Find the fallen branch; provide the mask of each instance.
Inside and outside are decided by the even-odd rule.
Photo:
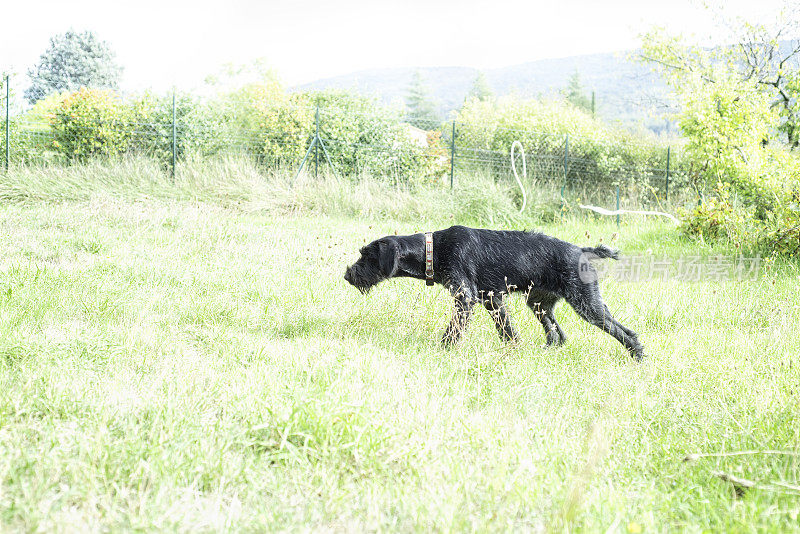
[[[766,455],[782,455],[800,457],[800,452],[776,450],[745,450],[741,451],[737,451],[714,453],[692,453],[684,457],[683,462],[696,461],[702,458],[713,457],[726,457],[763,454]]]
[[[597,206],[583,205],[579,205],[580,208],[594,211],[602,215],[610,216],[624,214],[654,215],[667,217],[671,219],[675,224],[679,224],[679,220],[674,216],[665,212],[638,210],[617,210],[611,211]]]
[[[732,484],[738,496],[742,496],[747,489],[759,489],[787,493],[785,490],[789,490],[788,494],[795,495],[800,495],[800,486],[783,482],[777,482],[766,484],[761,484],[752,480],[736,476],[720,471],[712,471],[712,474]]]
[[[748,489],[757,487],[758,483],[754,481],[747,479],[728,474],[724,472],[718,471],[714,471],[711,473],[722,479],[731,483],[735,486],[742,488]]]
[[[784,482],[779,481],[777,482],[773,482],[774,485],[791,490],[800,492],[800,487],[799,485],[791,484]]]

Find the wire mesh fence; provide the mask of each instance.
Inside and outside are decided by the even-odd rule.
[[[205,98],[187,93],[120,95],[113,91],[90,89],[49,96],[27,107],[6,76],[1,93],[3,160],[4,167],[23,164],[58,165],[81,163],[89,159],[136,155],[157,159],[174,178],[183,161],[235,154],[251,158],[266,169],[295,169],[295,176],[327,172],[354,179],[367,174],[398,184],[437,184],[457,190],[478,173],[513,182],[510,148],[514,140],[522,143],[527,174],[523,179],[527,188],[555,191],[564,199],[593,201],[605,206],[648,207],[679,203],[695,198],[686,172],[669,148],[652,146],[645,153],[623,146],[599,147],[596,141],[562,134],[546,133],[472,122],[425,120],[406,116],[404,110],[375,104],[365,98],[319,94],[312,100],[298,96],[252,90],[221,98]]]

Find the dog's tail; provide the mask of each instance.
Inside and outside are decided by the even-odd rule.
[[[582,247],[582,251],[585,253],[590,253],[600,258],[610,258],[615,260],[619,260],[619,250],[612,249],[605,245],[600,245],[596,247]]]

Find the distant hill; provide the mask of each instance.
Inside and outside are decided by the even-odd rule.
[[[488,81],[496,95],[517,94],[523,97],[554,96],[566,87],[569,77],[577,71],[588,96],[594,90],[598,116],[610,121],[618,121],[627,125],[643,125],[659,132],[668,123],[662,117],[669,89],[649,67],[628,59],[631,53],[605,53],[535,61],[507,67],[484,70]],[[415,68],[394,68],[366,70],[316,81],[296,87],[300,90],[338,88],[375,96],[385,103],[403,103]],[[460,108],[478,73],[478,69],[466,67],[435,67],[419,69],[440,109],[443,118],[447,118],[450,111]]]

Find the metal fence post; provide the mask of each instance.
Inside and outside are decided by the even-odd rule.
[[[172,129],[171,152],[171,177],[174,184],[175,179],[176,169],[176,139],[177,135],[176,128],[176,97],[175,92],[173,89],[172,102]]]
[[[5,171],[8,173],[10,156],[10,76],[6,75],[5,85],[6,83],[6,98],[5,121],[5,158],[4,163]]]
[[[455,119],[452,124],[451,147],[451,156],[450,179],[450,187],[452,191],[454,184],[454,171],[456,150],[455,147],[456,125]]]
[[[621,186],[617,185],[616,190],[616,211],[617,209],[616,221],[618,229],[619,231],[620,223],[620,216],[619,212],[620,208],[620,187]]]
[[[314,175],[316,180],[318,176],[318,155],[319,145],[316,141],[314,144],[314,157],[315,171]],[[315,117],[315,141],[319,138],[319,106],[318,102],[316,106]]]
[[[564,173],[564,182],[561,189],[561,197],[562,209],[564,204],[564,192],[566,187],[567,181],[568,164],[569,150],[569,135],[565,133],[565,144],[563,165]]]
[[[668,202],[669,192],[669,188],[670,166],[670,149],[669,145],[667,149],[666,166],[665,191],[665,202]]]

